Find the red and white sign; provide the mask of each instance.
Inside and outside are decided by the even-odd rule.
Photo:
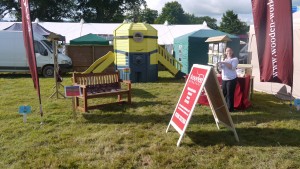
[[[66,97],[70,97],[81,96],[82,95],[81,90],[79,86],[65,86],[65,95]]]
[[[183,90],[172,117],[170,123],[168,127],[168,129],[171,124],[179,133],[179,134],[183,135],[190,120],[194,109],[202,90],[203,90],[206,80],[210,72],[211,68],[210,66],[206,66],[194,64],[192,68]],[[177,142],[179,143],[181,139]]]

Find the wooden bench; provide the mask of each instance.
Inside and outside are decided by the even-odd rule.
[[[121,80],[118,72],[114,72],[116,73],[88,73],[90,74],[73,73],[72,82],[73,80],[73,85],[81,86],[80,87],[82,92],[82,96],[79,96],[75,97],[75,102],[74,106],[75,110],[78,109],[82,111],[87,112],[92,109],[97,109],[104,105],[105,104],[100,104],[96,105],[88,106],[88,99],[90,99],[108,96],[117,95],[118,99],[117,103],[123,103],[126,101],[122,101],[122,95],[127,95],[127,101],[130,105],[131,101],[131,82],[128,80]],[[79,99],[83,99],[83,106],[79,106]],[[127,85],[122,87],[121,82],[125,83]]]

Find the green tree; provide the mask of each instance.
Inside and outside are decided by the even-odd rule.
[[[240,21],[237,14],[235,14],[232,10],[228,10],[224,15],[223,13],[222,22],[221,20],[219,30],[224,32],[237,35],[242,34],[244,34],[248,32],[249,30],[249,26],[244,22]]]
[[[186,15],[188,19],[190,24],[203,24],[204,20],[207,23],[208,27],[212,28],[210,29],[216,29],[214,30],[218,29],[217,22],[218,21],[214,18],[208,17],[210,16],[197,17],[193,14],[186,14]]]
[[[4,14],[12,12],[13,9],[16,10],[20,8],[18,4],[19,3],[14,2],[16,1],[8,0],[1,0],[0,3],[0,15],[3,15],[1,14],[6,15]]]
[[[162,8],[162,12],[158,17],[155,22],[156,23],[162,24],[166,21],[171,24],[188,24],[188,18],[187,18],[182,7],[177,1],[172,1],[174,2],[169,2],[165,4],[166,5]]]
[[[34,20],[35,18],[39,18],[39,20],[46,21],[63,21],[64,19],[72,17],[73,15],[72,10],[73,12],[75,8],[75,4],[73,0],[30,0],[29,2],[31,19]],[[12,10],[13,8],[17,11],[15,15],[17,19],[17,21],[21,21],[21,11],[19,2],[17,2],[13,0],[2,0],[0,3],[0,12],[4,10]]]
[[[31,17],[32,19],[39,18],[39,20],[46,21],[51,21],[49,22],[58,21],[62,21],[65,19],[73,17],[75,15],[71,12],[74,11],[76,6],[75,5],[73,0],[30,0],[31,13]]]
[[[133,22],[145,22],[151,24],[153,24],[156,19],[157,19],[158,15],[158,11],[156,10],[152,10],[148,8],[142,9],[140,7],[138,8],[132,9],[131,11],[127,13],[125,18]]]
[[[145,22],[151,24],[153,24],[157,18],[158,16],[158,11],[156,10],[154,10],[147,8],[143,10],[142,9],[140,22]]]
[[[29,0],[30,10],[30,14],[33,21],[36,17],[37,18],[42,21],[65,21],[63,20],[79,21],[83,19],[87,22],[94,22],[98,23],[105,22],[122,22],[124,19],[124,13],[133,9],[139,8],[141,5],[146,4],[145,0]],[[0,0],[0,14],[8,10],[16,9],[16,16],[19,22],[21,19],[21,11],[19,3],[13,0]]]
[[[126,12],[125,19],[129,20],[130,21],[135,23],[140,22],[141,18],[141,15],[142,11],[140,7],[141,6],[134,6],[134,7]]]
[[[102,23],[108,22],[106,23],[122,22],[125,18],[124,14],[132,9],[136,10],[138,6],[139,7],[144,4],[146,4],[145,0],[79,0],[77,11],[78,11],[76,16],[73,20],[80,20],[82,17],[85,21],[89,22]]]

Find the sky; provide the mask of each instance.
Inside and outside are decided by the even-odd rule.
[[[251,4],[251,0],[146,0],[149,9],[158,10],[159,14],[160,14],[162,9],[167,2],[177,1],[182,6],[183,10],[187,13],[193,14],[196,16],[209,16],[216,19],[218,24],[220,22],[223,15],[227,10],[233,10],[233,11],[236,15],[237,13],[240,20],[245,22],[250,25],[251,24],[253,24],[252,9]],[[292,5],[295,6],[300,6],[300,0],[292,0]]]

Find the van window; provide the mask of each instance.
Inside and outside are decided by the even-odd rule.
[[[42,40],[41,42],[46,46],[51,53],[53,53],[53,50],[52,43],[46,40]]]
[[[34,41],[34,49],[35,53],[43,53],[45,50],[44,46],[38,41]]]

